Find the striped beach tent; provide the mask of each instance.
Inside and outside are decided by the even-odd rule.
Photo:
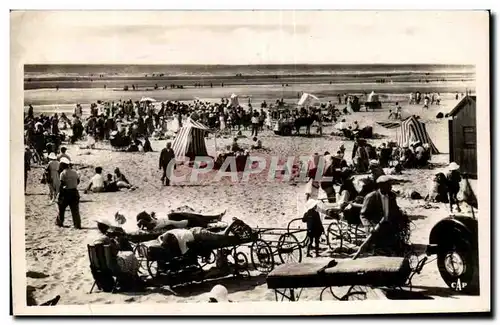
[[[378,122],[376,123],[383,127],[388,129],[392,129],[399,128],[401,124],[400,122],[389,122],[381,121],[383,122]]]
[[[426,130],[425,124],[421,122],[414,116],[411,116],[401,122],[400,131],[398,135],[398,145],[402,147],[403,146],[411,144],[411,142],[415,141],[419,141],[423,144],[428,144],[430,148],[431,154],[440,154]]]
[[[192,159],[197,156],[206,156],[208,155],[206,146],[205,141],[205,137],[210,129],[201,123],[188,118],[184,126],[179,129],[173,143],[173,150],[177,159],[185,157]]]

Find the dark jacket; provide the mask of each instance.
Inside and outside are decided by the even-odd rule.
[[[173,149],[169,148],[171,149],[164,148],[161,152],[159,162],[159,166],[160,168],[168,166],[171,160],[175,159],[175,155]]]
[[[309,236],[318,237],[324,232],[324,228],[321,219],[320,215],[316,210],[312,209],[305,213],[302,219],[302,221],[306,223],[307,225],[307,232]]]
[[[370,224],[375,225],[379,223],[382,219],[384,217],[384,213],[382,201],[382,194],[377,190],[368,194],[365,198],[361,209],[360,216],[361,221],[365,226]],[[397,204],[395,195],[392,191],[389,195],[389,222],[391,219],[398,218],[402,214]]]

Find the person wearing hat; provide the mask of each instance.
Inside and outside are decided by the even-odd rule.
[[[59,162],[54,152],[51,152],[48,156],[49,162],[46,168],[45,175],[46,181],[49,188],[49,199],[53,204],[56,199],[59,192],[60,183],[59,176]]]
[[[413,150],[415,155],[415,163],[417,167],[423,167],[427,165],[428,161],[430,158],[430,151],[425,149],[421,142],[419,140],[415,145]]]
[[[360,213],[360,218],[363,225],[366,228],[371,232],[378,224],[383,223],[390,224],[391,221],[399,217],[401,213],[396,201],[396,197],[392,190],[392,179],[388,176],[384,175],[379,177],[376,182],[378,189],[370,193],[365,198]]]
[[[319,256],[319,246],[320,238],[324,231],[324,229],[319,212],[315,209],[319,201],[313,199],[309,199],[306,203],[306,211],[303,216],[302,221],[307,224],[307,236],[309,240],[309,243],[307,247],[307,251],[306,256],[311,257],[310,251],[314,241],[315,247],[316,256]]]
[[[162,184],[166,186],[170,186],[170,176],[172,172],[172,169],[175,169],[175,154],[171,146],[172,146],[171,142],[167,142],[165,148],[161,150],[159,161],[159,169],[162,170],[163,168],[163,174],[161,178]]]
[[[80,182],[79,174],[71,168],[69,159],[63,157],[60,161],[62,171],[60,174],[60,187],[58,203],[59,212],[56,221],[56,225],[63,228],[65,210],[69,206],[72,214],[73,224],[76,229],[81,229],[81,221],[79,211],[79,200],[80,198],[77,187]]]
[[[339,201],[337,203],[342,210],[349,202],[354,200],[359,194],[356,189],[353,183],[352,176],[352,170],[346,167],[343,167],[340,173],[340,181],[341,183],[339,191],[340,195]]]
[[[222,285],[218,284],[213,287],[208,296],[209,301],[207,302],[212,303],[217,303],[232,302],[232,301],[228,299],[228,290]]]
[[[379,161],[374,159],[369,161],[369,167],[373,181],[375,181],[376,182],[379,177],[385,175],[385,173],[382,167],[380,167]]]
[[[460,171],[460,167],[456,162],[451,162],[448,167],[448,170],[446,174],[448,192],[450,209],[450,213],[454,212],[453,211],[453,204],[457,205],[457,212],[461,212],[461,211],[457,197],[457,195],[460,189],[461,176]]]

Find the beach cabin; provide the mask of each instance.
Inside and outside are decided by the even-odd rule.
[[[460,165],[460,172],[470,178],[477,179],[477,140],[476,117],[476,96],[465,96],[446,116],[448,117],[449,137],[449,146],[450,162],[453,161]]]

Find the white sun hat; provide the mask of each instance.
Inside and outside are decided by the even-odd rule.
[[[315,208],[318,203],[318,201],[314,199],[309,199],[306,203],[306,211],[308,211],[314,208]]]
[[[458,170],[460,167],[457,163],[453,162],[451,162],[448,167],[449,170]]]
[[[222,285],[218,284],[213,287],[209,294],[209,297],[207,298],[211,298],[215,300],[220,303],[221,302],[231,302],[228,298],[228,290]]]
[[[63,156],[60,160],[60,163],[68,164],[68,165],[70,164],[70,160],[68,158],[64,157]]]
[[[52,152],[48,155],[48,159],[52,160],[56,160],[57,158],[57,157],[54,152]]]

